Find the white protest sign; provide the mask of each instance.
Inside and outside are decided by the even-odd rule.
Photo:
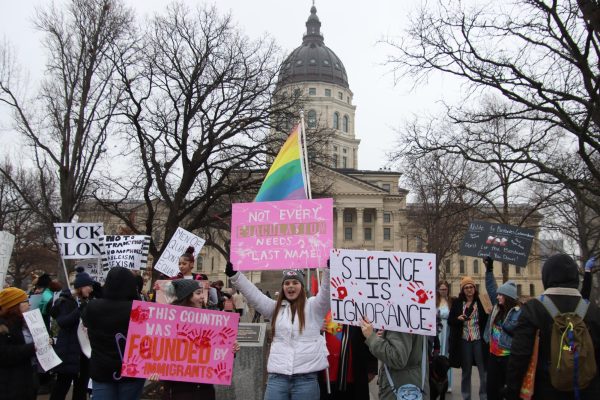
[[[41,367],[46,371],[47,371],[62,363],[62,361],[56,354],[50,342],[50,338],[43,320],[41,313],[39,309],[36,309],[22,314],[25,320],[31,334],[32,335],[36,350],[36,356]]]
[[[104,234],[103,223],[55,223],[54,225],[57,238],[57,242],[63,259],[71,259],[100,258],[99,238]]]
[[[334,322],[359,326],[363,317],[372,322],[374,328],[432,336],[436,335],[436,318],[435,281],[436,259],[435,254],[332,249],[330,256],[331,280],[331,314]]]
[[[103,270],[107,271],[113,267],[124,267],[133,270],[140,270],[145,268],[147,262],[150,240],[150,236],[144,235],[107,235],[100,238],[101,257]]]
[[[7,273],[12,252],[14,244],[15,237],[11,233],[4,231],[0,231],[0,289],[2,289]]]
[[[108,268],[104,269],[100,263],[100,259],[90,259],[86,260],[81,260],[76,263],[75,268],[82,267],[85,272],[95,281],[103,285],[104,285],[108,271]]]
[[[196,258],[199,254],[205,242],[205,240],[182,228],[178,227],[158,261],[154,265],[154,269],[161,272],[167,276],[172,277],[176,276],[180,272],[178,266],[179,258],[190,246],[194,247],[194,257]]]

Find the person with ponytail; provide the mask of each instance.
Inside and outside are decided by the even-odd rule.
[[[264,400],[288,399],[292,400],[311,399],[318,399],[320,395],[318,380],[318,372],[328,367],[326,341],[320,334],[324,319],[329,310],[330,282],[328,268],[323,271],[321,284],[317,295],[307,299],[303,273],[297,270],[284,270],[278,298],[274,300],[264,294],[241,273],[234,271],[232,263],[228,262],[225,271],[235,288],[246,297],[248,304],[252,306],[268,319],[270,319],[273,339],[267,364],[268,378]]]
[[[485,282],[487,291],[493,306],[491,315],[486,324],[483,338],[489,345],[489,353],[487,368],[487,400],[501,399],[501,391],[506,383],[507,367],[512,341],[513,332],[517,324],[521,311],[518,300],[516,283],[509,280],[498,288],[493,272],[493,259],[488,256],[483,261],[486,268]]]
[[[82,266],[76,268],[77,273],[73,284],[74,290],[64,289],[50,310],[50,315],[57,323],[59,330],[56,344],[54,348],[62,363],[52,370],[58,374],[50,396],[50,400],[64,400],[73,382],[72,400],[87,400],[87,390],[89,378],[89,359],[81,352],[78,336],[78,329],[80,322],[81,312],[85,307],[93,292],[94,280],[85,272]]]
[[[207,308],[207,304],[204,303],[203,288],[197,280],[183,279],[178,279],[172,281],[166,288],[166,293],[168,297],[174,299],[171,303],[173,305],[198,308]],[[207,400],[215,400],[215,392],[214,385],[201,383],[173,381],[164,381],[163,384],[164,389],[162,399],[165,400],[194,400],[198,399]],[[236,340],[234,345],[233,352],[239,351],[240,347]],[[159,374],[154,374],[150,379],[155,381],[160,379]]]
[[[179,268],[180,272],[174,277],[171,279],[190,279],[199,280],[201,279],[200,275],[192,272],[195,266],[195,258],[194,254],[195,250],[193,246],[189,246],[183,254],[179,258]]]

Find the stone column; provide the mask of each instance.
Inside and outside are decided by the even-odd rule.
[[[373,234],[374,241],[375,247],[374,245],[375,250],[383,250],[383,208],[376,208],[374,212],[373,216],[375,220],[375,226]]]
[[[356,208],[357,222],[356,227],[357,225],[357,230],[355,238],[355,243],[362,248],[364,247],[364,237],[363,220],[364,208]]]
[[[343,227],[344,221],[344,208],[338,207],[336,207],[337,222],[336,231],[336,236],[334,246],[335,247],[343,248],[344,235],[344,231]]]

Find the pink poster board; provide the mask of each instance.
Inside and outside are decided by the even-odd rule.
[[[231,250],[231,260],[236,270],[272,270],[292,268],[316,268],[326,266],[330,250],[333,246],[333,199],[294,200],[269,202],[241,203],[233,204],[232,215]]]
[[[208,383],[223,385],[231,384],[234,357],[233,348],[237,336],[239,313],[224,312],[154,303],[134,301],[131,314],[122,368],[122,376],[141,378],[147,378],[154,374],[158,374],[160,380]]]

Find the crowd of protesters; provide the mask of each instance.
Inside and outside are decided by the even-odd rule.
[[[478,390],[480,399],[520,399],[529,373],[533,375],[530,390],[534,399],[597,399],[600,395],[600,309],[588,302],[594,257],[586,263],[581,292],[579,267],[570,256],[560,254],[550,257],[542,266],[542,280],[545,290],[541,297],[520,304],[516,282],[508,281],[499,286],[494,276],[494,260],[486,256],[485,287],[492,306],[487,311],[473,278],[462,277],[457,298],[450,296],[448,282],[438,282],[437,289],[438,336],[432,341],[423,336],[373,328],[371,321],[364,319],[359,327],[342,325],[328,332],[329,292],[329,270],[324,268],[318,293],[309,298],[303,273],[297,270],[283,270],[281,285],[274,299],[260,290],[228,262],[225,272],[236,292],[225,289],[222,280],[204,286],[205,275],[193,273],[195,261],[191,247],[179,258],[180,273],[166,287],[172,305],[222,310],[245,314],[250,306],[270,324],[272,339],[267,365],[265,400],[292,399],[369,399],[368,384],[377,374],[380,400],[399,399],[403,390],[416,398],[430,399],[441,394],[430,383],[432,359],[447,357],[449,366],[461,369],[461,397],[471,399],[473,390]],[[35,399],[41,386],[52,376],[50,400],[65,399],[71,390],[73,400],[87,399],[91,392],[93,399],[140,399],[146,380],[123,377],[120,373],[133,300],[152,300],[152,294],[142,293],[143,280],[129,269],[114,266],[108,273],[102,288],[82,269],[77,270],[70,288],[63,289],[46,274],[36,277],[29,293],[13,286],[0,291],[0,399]],[[571,390],[557,389],[551,369],[553,330],[556,314],[579,312],[591,339],[588,357],[594,357],[594,373],[581,385]],[[30,309],[31,296],[36,296],[36,303],[50,332],[56,332],[54,348],[62,363],[45,374],[38,364],[34,342],[22,315]],[[161,383],[163,399],[215,399],[214,385],[168,381],[155,374],[148,380]],[[86,353],[77,336],[84,326],[89,338],[90,354]],[[445,371],[436,379],[447,382],[444,390],[451,390],[451,371]],[[473,366],[477,368],[480,383],[477,389],[472,388],[471,373]],[[556,313],[549,312],[547,302],[554,304]],[[232,352],[240,349],[236,341]],[[209,296],[202,296],[208,286]]]

